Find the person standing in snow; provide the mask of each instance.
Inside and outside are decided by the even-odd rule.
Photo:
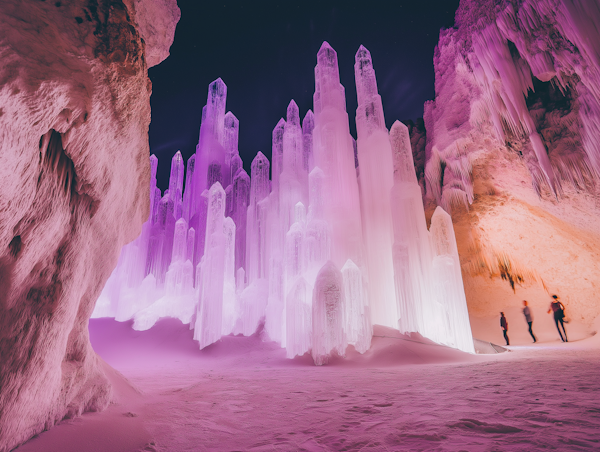
[[[506,318],[503,312],[501,312],[500,326],[501,326],[506,343],[507,346],[510,345],[509,340],[509,338],[507,334],[508,328],[508,323]]]
[[[553,312],[554,318],[555,323],[560,336],[563,342],[568,342],[563,320],[565,316],[564,312],[565,308],[563,304],[560,301],[558,295],[553,295],[552,298],[554,299],[551,303],[549,308],[548,313]],[[559,326],[559,322],[562,327],[564,334],[564,339]]]
[[[524,304],[523,313],[524,315],[529,328],[528,329],[529,333],[533,339],[534,344],[537,340],[532,330],[533,317],[530,309],[526,300],[523,300],[523,306]]]

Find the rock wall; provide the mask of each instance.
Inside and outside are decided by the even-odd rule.
[[[434,56],[436,99],[426,104],[424,118],[427,138],[425,174],[426,190],[430,205],[439,204],[452,213],[457,236],[470,314],[477,316],[496,316],[500,310],[519,307],[524,297],[541,309],[547,308],[550,294],[557,293],[566,305],[570,318],[589,324],[600,314],[600,304],[597,300],[600,264],[600,2],[584,0],[462,0],[456,15],[455,28],[442,31]]]
[[[148,195],[150,174],[148,140],[151,86],[146,69],[166,58],[180,13],[175,0],[89,0],[67,1],[3,0],[0,4],[0,179],[3,185],[0,195],[0,451],[7,451],[65,418],[105,408],[111,399],[111,388],[88,341],[87,323],[96,300],[118,258],[121,246],[137,236],[149,212]]]

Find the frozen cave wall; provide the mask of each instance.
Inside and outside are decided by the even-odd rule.
[[[456,15],[455,28],[442,31],[434,57],[436,98],[425,105],[424,119],[426,131],[425,163],[425,185],[430,206],[440,205],[452,213],[457,238],[470,314],[478,316],[496,316],[500,310],[517,309],[526,298],[534,307],[547,308],[550,294],[557,293],[566,305],[570,319],[589,324],[600,312],[597,296],[600,263],[600,2],[584,0],[462,0]]]
[[[180,14],[175,0],[85,0],[64,2],[23,0],[3,0],[0,4],[0,179],[3,187],[0,196],[0,452],[9,450],[64,418],[105,408],[111,399],[111,388],[89,343],[87,325],[96,300],[117,261],[121,247],[136,237],[149,213],[148,196],[150,177],[148,139],[151,88],[146,69],[167,57]]]

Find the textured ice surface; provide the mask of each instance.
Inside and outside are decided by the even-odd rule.
[[[394,274],[392,254],[393,235],[392,214],[392,205],[389,198],[393,183],[392,162],[392,153],[389,136],[385,124],[382,103],[378,91],[370,54],[362,45],[355,56],[355,71],[358,105],[356,114],[357,136],[357,155],[360,170],[359,174],[364,245],[368,270],[368,289],[373,323],[392,327],[396,327],[399,318],[394,287]]]
[[[362,45],[355,56],[355,74],[359,104],[356,114],[358,141],[350,136],[344,89],[339,80],[337,53],[325,42],[318,53],[315,74],[314,115],[309,109],[301,124],[299,106],[292,100],[272,133],[272,165],[260,151],[252,161],[250,177],[243,169],[237,148],[239,123],[231,112],[226,113],[226,85],[219,79],[210,84],[196,154],[188,160],[186,186],[181,185],[185,168],[179,152],[172,159],[169,189],[162,195],[151,178],[152,212],[140,238],[123,249],[120,262],[104,291],[93,316],[116,316],[122,321],[133,317],[135,329],[149,329],[160,317],[176,317],[193,328],[202,349],[230,333],[252,335],[262,323],[269,338],[284,347],[289,358],[311,352],[316,364],[325,364],[335,355],[344,356],[348,343],[361,353],[369,351],[374,323],[422,335],[466,351],[473,351],[459,264],[455,253],[433,253],[419,186],[415,173],[407,126],[397,122],[388,134],[370,54]],[[158,160],[151,158],[154,175]]]
[[[317,276],[314,287],[312,297],[312,356],[316,365],[326,364],[334,356],[344,356],[347,344],[347,340],[344,325],[345,317],[344,313],[345,303],[344,285],[341,272],[332,261],[328,261],[322,268]]]

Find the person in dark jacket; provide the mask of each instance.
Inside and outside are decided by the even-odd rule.
[[[509,340],[509,338],[507,334],[508,328],[508,323],[506,318],[503,312],[501,312],[500,326],[501,326],[506,343],[507,346],[510,345]]]
[[[565,308],[563,304],[560,301],[558,295],[552,295],[553,300],[547,313],[553,312],[554,318],[555,323],[560,336],[563,342],[568,342],[563,320],[565,316],[564,312]],[[564,338],[561,332],[560,327],[561,325],[564,334]]]
[[[530,309],[526,300],[523,300],[523,306],[524,304],[523,313],[524,315],[529,328],[528,331],[532,338],[534,343],[538,341],[537,340],[532,330],[533,317]]]

